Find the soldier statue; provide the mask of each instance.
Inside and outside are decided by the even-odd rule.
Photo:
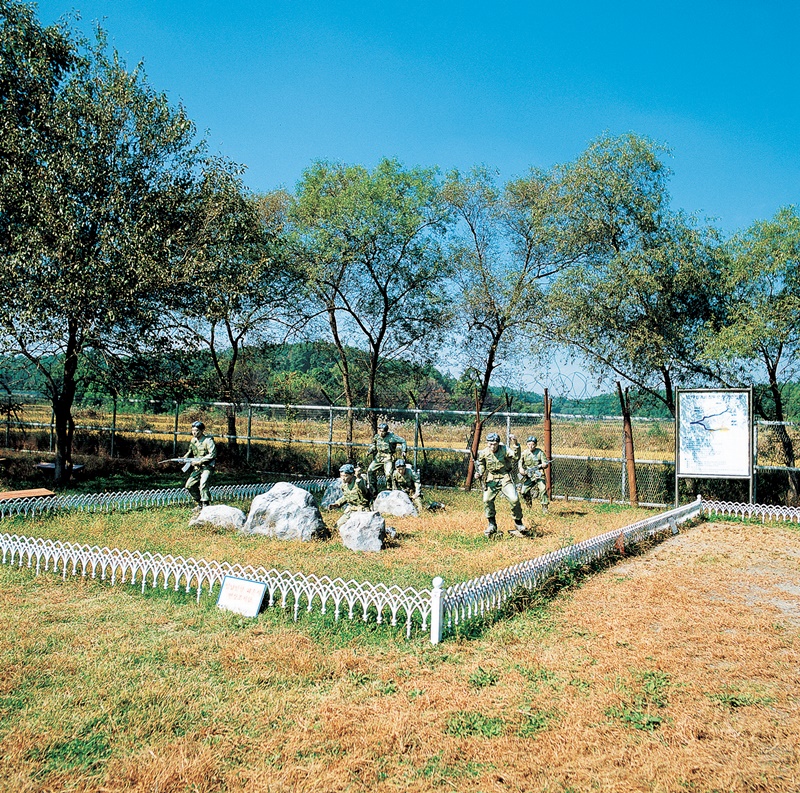
[[[484,532],[485,536],[490,537],[503,535],[497,528],[495,499],[500,492],[509,502],[516,527],[508,533],[513,536],[524,537],[527,531],[523,521],[523,511],[515,484],[515,475],[521,455],[521,449],[514,435],[509,434],[509,448],[502,444],[498,433],[489,433],[486,438],[487,446],[479,452],[475,467],[475,472],[483,487],[484,510],[488,525]]]
[[[367,469],[367,475],[370,488],[373,494],[378,494],[377,471],[383,469],[387,486],[390,490],[393,486],[391,480],[395,462],[395,457],[399,447],[402,457],[406,457],[407,447],[406,440],[390,431],[387,423],[381,423],[378,427],[378,432],[374,435],[368,451],[374,456]]]
[[[358,511],[369,511],[372,503],[372,494],[364,477],[356,475],[354,465],[347,463],[339,468],[342,492],[342,496],[328,506],[329,510],[345,506],[342,516],[337,521],[336,525],[339,527],[346,523],[352,513]]]
[[[545,476],[545,470],[549,465],[545,452],[537,446],[537,437],[529,436],[526,442],[527,449],[522,453],[519,463],[519,473],[521,477],[519,485],[519,492],[528,507],[532,507],[532,493],[535,487],[538,490],[543,514],[547,514],[549,501]]]
[[[403,458],[400,458],[395,461],[394,470],[391,476],[391,489],[405,492],[412,501],[418,512],[421,514],[423,510],[422,494],[419,473],[407,465]]]
[[[204,507],[210,504],[209,480],[214,469],[217,456],[216,446],[212,437],[205,434],[205,424],[201,421],[195,421],[191,426],[192,437],[189,443],[189,448],[183,459],[191,459],[191,472],[185,484],[185,488],[189,492],[196,504],[193,511],[197,513]]]

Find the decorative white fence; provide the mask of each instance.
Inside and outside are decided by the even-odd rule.
[[[288,608],[290,597],[296,621],[304,601],[306,611],[311,612],[316,605],[323,614],[332,608],[337,621],[344,611],[350,620],[358,613],[366,623],[373,608],[378,623],[383,623],[385,612],[390,616],[390,625],[396,626],[400,612],[405,614],[406,634],[410,637],[415,613],[426,630],[430,611],[431,591],[365,582],[355,582],[251,566],[135,551],[112,549],[46,539],[4,534],[0,536],[3,564],[15,564],[35,569],[37,575],[44,571],[60,572],[65,581],[68,573],[115,583],[140,585],[143,594],[147,586],[190,590],[196,588],[198,603],[205,586],[210,596],[227,575],[265,583],[269,594],[268,607]]]
[[[732,502],[707,501],[703,500],[703,511],[709,515],[715,515],[730,516],[745,519],[760,518],[763,523],[767,520],[787,522],[800,522],[800,508],[777,505],[768,505]]]
[[[434,597],[438,599],[431,624],[431,642],[436,643],[442,635],[465,621],[501,608],[522,588],[534,591],[566,567],[579,568],[600,561],[612,553],[623,551],[644,541],[656,539],[661,535],[678,533],[678,524],[700,517],[703,501],[699,498],[694,502],[616,530],[598,536],[472,580],[455,584],[439,592],[441,579],[434,580]]]
[[[217,561],[85,545],[9,534],[0,535],[1,563],[56,573],[87,576],[105,581],[150,587],[196,590],[198,603],[204,588],[210,596],[227,575],[266,583],[269,596],[267,607],[292,608],[295,621],[301,611],[333,612],[336,621],[344,614],[351,620],[358,616],[366,622],[371,618],[397,626],[402,620],[409,638],[416,623],[436,643],[462,623],[501,608],[523,587],[534,591],[566,566],[579,567],[598,562],[610,554],[677,530],[679,524],[699,516],[705,507],[699,496],[695,502],[499,571],[443,589],[443,579],[436,577],[430,590],[379,583],[349,581]],[[0,506],[0,517],[41,514],[61,509],[102,511],[185,502],[185,491],[171,490],[105,494],[29,500],[27,505],[12,501]],[[272,483],[216,488],[215,498],[244,498],[268,491]],[[332,480],[320,479],[295,483],[311,490],[323,489]],[[714,509],[740,507],[711,502]]]
[[[61,511],[106,512],[115,511],[128,511],[134,509],[185,503],[192,504],[190,494],[184,488],[130,491],[12,499],[0,501],[0,519],[17,515],[29,517]],[[212,499],[218,501],[248,499],[267,492],[275,483],[258,483],[237,485],[215,486],[210,488]],[[313,492],[323,491],[334,480],[329,478],[310,478],[292,482],[297,486]]]

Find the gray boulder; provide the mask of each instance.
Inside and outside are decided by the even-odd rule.
[[[263,535],[278,539],[307,541],[327,538],[329,533],[313,497],[308,491],[285,482],[281,482],[274,485],[269,491],[254,498],[243,532]]]
[[[189,521],[189,527],[211,527],[219,529],[224,529],[241,530],[245,524],[246,520],[245,512],[237,508],[221,504],[219,505],[211,505],[205,507]]]
[[[328,485],[321,501],[321,508],[327,508],[331,504],[339,500],[342,496],[341,479],[336,479]]]
[[[383,490],[376,497],[373,504],[373,509],[383,515],[389,515],[397,517],[418,516],[418,512],[408,495],[405,492],[397,490]]]
[[[385,521],[378,512],[359,511],[352,513],[347,521],[338,528],[342,542],[346,547],[354,551],[375,552],[383,550],[386,531]]]

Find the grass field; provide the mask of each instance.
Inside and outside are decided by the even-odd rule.
[[[216,609],[209,598],[196,605],[191,594],[103,584],[0,566],[0,789],[10,791],[142,791],[168,793],[227,791],[592,791],[796,791],[800,788],[798,684],[800,680],[800,530],[726,522],[701,525],[562,590],[557,596],[432,647],[423,637],[409,641],[390,627],[304,615],[297,623],[276,608],[251,621]],[[187,532],[185,511],[171,510],[26,522],[13,531],[147,550],[162,550],[314,571],[351,567],[354,577],[395,577],[428,583],[434,573],[451,581],[537,555],[554,546],[636,521],[640,514],[623,507],[559,503],[540,525],[545,537],[485,542],[476,494],[453,493],[445,515],[397,522],[398,543],[376,557],[352,557],[336,540],[297,547],[215,533]],[[500,505],[501,527],[511,519]]]

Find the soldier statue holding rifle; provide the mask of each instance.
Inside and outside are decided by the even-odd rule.
[[[523,452],[519,461],[519,471],[521,478],[519,485],[519,492],[527,505],[532,508],[532,493],[534,489],[538,489],[543,514],[547,514],[549,502],[544,470],[550,465],[544,451],[537,446],[537,437],[529,436],[526,442],[527,449]]]
[[[500,436],[496,433],[490,433],[486,436],[487,446],[479,452],[474,469],[483,487],[484,511],[489,525],[483,533],[488,537],[499,536],[503,533],[497,529],[495,500],[499,492],[509,501],[516,527],[508,533],[514,536],[525,536],[527,530],[523,523],[523,513],[515,483],[515,475],[521,455],[521,449],[514,435],[509,435],[509,446],[507,447],[500,442]]]
[[[183,457],[164,460],[160,463],[177,462],[185,463],[181,469],[185,472],[191,469],[191,473],[185,484],[185,488],[189,492],[196,504],[193,510],[194,513],[200,512],[202,508],[210,504],[210,494],[208,482],[215,466],[217,454],[215,442],[211,436],[205,434],[205,424],[201,421],[195,421],[191,426],[191,432],[192,436],[187,453]]]
[[[401,437],[389,431],[389,425],[381,422],[378,426],[378,432],[374,435],[368,451],[374,456],[367,469],[367,475],[370,489],[375,496],[378,492],[377,475],[378,470],[383,469],[388,489],[394,489],[392,482],[392,475],[394,471],[396,453],[399,449],[402,457],[406,457],[407,447],[406,441]]]

